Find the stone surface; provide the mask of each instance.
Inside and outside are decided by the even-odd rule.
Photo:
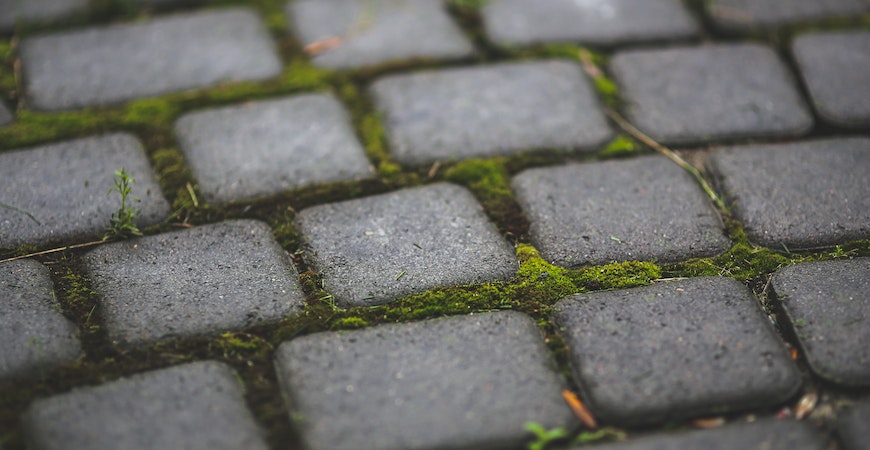
[[[42,373],[60,364],[74,360],[81,354],[77,328],[62,315],[58,304],[53,295],[53,286],[48,269],[35,261],[23,260],[0,264],[0,338],[0,380]]]
[[[815,33],[800,36],[792,43],[792,52],[798,65],[801,75],[809,91],[813,105],[822,119],[836,125],[847,127],[860,127],[870,125],[870,80],[870,31],[847,31],[843,32]]]
[[[673,262],[696,257],[714,256],[727,250],[731,243],[724,234],[722,222],[709,200],[690,175],[663,157],[646,156],[632,159],[532,169],[520,173],[511,181],[517,200],[530,221],[530,232],[533,243],[545,259],[560,266],[577,267],[586,264],[606,264],[614,261],[635,260]]]
[[[556,371],[539,330],[531,318],[515,312],[499,312],[439,319],[414,323],[380,326],[359,331],[315,334],[296,339],[280,346],[276,355],[276,368],[281,386],[290,402],[291,415],[299,418],[298,427],[307,449],[391,449],[402,450],[448,448],[519,448],[531,435],[522,429],[526,421],[538,422],[548,429],[571,424],[575,421],[560,394],[564,382]]]
[[[840,416],[838,423],[838,433],[845,447],[845,450],[865,450],[870,449],[870,427],[866,427],[870,420],[870,401],[865,400],[850,408],[847,412]]]
[[[870,185],[867,174],[870,163],[870,138],[831,138],[796,143],[731,147],[714,153],[707,162],[708,171],[716,178],[721,191],[731,204],[735,216],[743,225],[747,235],[752,242],[772,248],[807,249],[870,238]]]
[[[197,336],[238,329],[264,322],[277,320],[301,310],[304,302],[296,271],[289,257],[274,240],[270,230],[264,223],[248,220],[238,220],[193,228],[182,231],[152,236],[104,245],[86,254],[84,260],[94,290],[98,296],[109,337],[114,343],[129,344],[150,343],[161,339]]]
[[[820,376],[838,383],[855,386],[870,386],[870,348],[867,344],[870,340],[870,257],[847,260],[825,261],[794,265],[777,271],[772,279],[772,285],[792,325],[812,370]]]
[[[439,160],[510,154],[532,149],[553,148],[561,150],[596,150],[612,136],[596,96],[580,67],[566,61],[536,61],[424,72],[386,77],[375,82],[371,88],[377,107],[384,115],[386,129],[395,160],[408,165],[420,165]]]
[[[295,223],[304,240],[305,258],[323,277],[324,288],[334,296],[336,303],[345,306],[381,304],[400,297],[436,287],[507,279],[514,275],[518,267],[512,248],[489,221],[472,195],[466,189],[450,184],[436,184],[355,200],[313,207],[300,212]]]
[[[0,127],[12,123],[14,119],[14,115],[6,106],[3,102],[0,102]]]
[[[371,175],[370,165],[342,107],[332,96],[323,94],[310,94],[192,113],[180,118],[175,127],[180,146],[206,200],[221,203],[272,195],[291,189],[313,184],[358,179]]]
[[[709,415],[764,406],[773,406],[790,398],[802,386],[800,373],[760,307],[758,301],[745,286],[728,277],[699,277],[632,289],[571,296],[556,305],[556,319],[570,349],[570,361],[577,381],[587,395],[587,404],[601,420],[621,424],[653,423],[675,418]]]
[[[163,197],[141,145],[133,136],[125,134],[113,134],[96,137],[69,141],[0,154],[0,202],[18,209],[0,208],[0,248],[13,249],[23,244],[42,246],[63,242],[67,244],[102,236],[111,222],[112,214],[117,212],[120,206],[120,195],[116,193],[106,194],[114,186],[115,172],[123,168],[135,179],[131,195],[142,201],[131,205],[138,210],[136,222],[140,227],[160,223],[170,214],[170,206]]]
[[[0,32],[11,32],[17,23],[36,23],[53,21],[87,11],[89,0],[0,0]]]
[[[447,14],[445,4],[438,0],[371,0],[363,2],[356,0],[297,0],[287,4],[287,13],[293,30],[304,45],[334,41],[338,40],[336,45],[313,56],[312,60],[315,65],[331,68],[345,69],[376,65],[403,60],[418,59],[464,58],[472,55],[474,49]]]
[[[203,88],[222,82],[263,79],[280,75],[281,64],[270,38],[258,16],[251,10],[238,8],[208,11],[170,16],[139,23],[114,25],[45,35],[23,39],[20,50],[28,104],[39,110],[60,110],[111,104],[137,98],[194,88]]]
[[[540,0],[533,2],[525,0],[492,0],[485,3],[481,13],[485,29],[490,40],[503,45],[524,45],[553,42],[576,42],[587,45],[608,46],[630,43],[647,43],[651,41],[665,41],[691,38],[697,34],[698,27],[693,18],[678,0]]]
[[[25,413],[23,420],[29,447],[38,450],[62,449],[66,450],[155,449],[268,449],[251,414],[246,408],[242,389],[234,371],[222,363],[204,361],[135,375],[94,387],[80,388],[68,393],[35,401]]]
[[[632,50],[617,53],[611,60],[611,67],[626,102],[626,113],[632,123],[658,141],[667,144],[692,144],[759,137],[795,136],[808,132],[813,125],[813,118],[795,86],[793,78],[777,55],[770,48],[756,44],[718,44],[709,46]]]
[[[715,25],[724,30],[731,31],[749,31],[755,29],[771,28],[820,20],[835,17],[848,17],[863,13],[870,12],[870,4],[863,0],[711,0],[706,3],[707,12]]]

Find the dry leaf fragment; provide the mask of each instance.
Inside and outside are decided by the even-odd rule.
[[[338,36],[331,36],[326,38],[315,41],[305,46],[304,51],[309,55],[313,56],[335,48],[339,46],[343,43],[343,39]]]
[[[809,391],[800,399],[795,407],[795,418],[800,420],[807,416],[814,409],[817,404],[818,400],[818,395],[816,391]]]
[[[712,428],[716,428],[724,425],[726,421],[723,417],[712,417],[710,418],[699,418],[692,421],[692,425],[697,428],[707,429]]]
[[[569,390],[563,388],[562,395],[569,407],[578,419],[589,429],[596,429],[598,426],[596,420],[589,410],[584,405],[576,394]]]

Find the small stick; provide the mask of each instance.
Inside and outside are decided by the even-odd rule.
[[[584,425],[590,429],[595,429],[598,427],[596,419],[581,401],[575,393],[566,389],[562,389],[562,395],[571,410]]]
[[[0,263],[3,263],[27,258],[69,250],[73,249],[82,248],[93,246],[105,243],[108,241],[101,240],[99,241],[95,241],[71,245],[42,251],[0,260]]]

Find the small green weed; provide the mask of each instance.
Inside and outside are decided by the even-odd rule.
[[[552,442],[568,437],[568,431],[562,427],[558,427],[548,431],[543,425],[535,422],[528,422],[524,424],[524,429],[534,434],[536,438],[527,445],[528,450],[545,450]]]
[[[121,197],[121,203],[117,212],[113,213],[110,225],[104,238],[104,240],[115,238],[127,238],[133,236],[141,236],[142,233],[135,223],[135,220],[138,210],[128,204],[132,201],[138,202],[142,200],[131,195],[132,189],[132,185],[135,179],[128,174],[123,166],[120,170],[115,171],[114,187],[109,190],[107,195],[117,192]]]

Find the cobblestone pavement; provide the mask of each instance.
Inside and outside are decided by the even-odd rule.
[[[275,449],[571,449],[601,444],[601,449],[869,449],[870,434],[870,0],[0,0],[0,449],[270,448]]]

